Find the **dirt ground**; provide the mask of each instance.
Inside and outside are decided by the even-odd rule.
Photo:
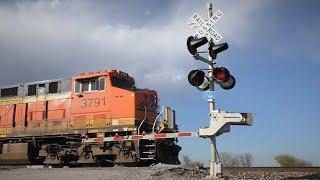
[[[0,180],[71,180],[103,180],[116,179],[127,180],[131,179],[140,180],[145,180],[188,179],[204,179],[209,173],[207,169],[200,170],[177,167],[173,168],[165,167],[121,167],[103,168],[97,167],[93,168],[67,168],[69,167],[61,168],[35,168],[37,167],[29,168],[22,167],[16,168],[2,168],[0,170]],[[316,171],[309,171],[305,172],[296,170],[297,171],[283,171],[261,170],[241,170],[233,169],[231,170],[225,170],[223,174],[227,175],[230,179],[320,179],[320,172]]]

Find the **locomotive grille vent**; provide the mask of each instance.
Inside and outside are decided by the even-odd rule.
[[[106,125],[106,114],[98,114],[93,116],[92,127],[95,128],[104,128]]]
[[[75,116],[74,119],[74,128],[77,129],[85,129],[86,127],[86,116],[84,115],[80,115],[82,116]]]

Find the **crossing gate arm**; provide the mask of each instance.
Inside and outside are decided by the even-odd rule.
[[[161,133],[155,134],[137,135],[132,135],[124,136],[118,135],[111,137],[104,137],[92,138],[88,138],[82,139],[82,142],[85,143],[94,143],[113,142],[127,141],[138,140],[145,140],[164,139],[176,138],[189,137],[199,137],[199,133],[197,132],[180,132],[178,133]]]

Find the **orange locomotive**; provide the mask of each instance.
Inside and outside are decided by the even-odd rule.
[[[78,76],[70,78],[35,82],[3,87],[1,88],[0,105],[0,164],[46,164],[55,166],[70,165],[92,165],[111,166],[115,164],[135,166],[146,166],[157,163],[179,164],[178,155],[181,149],[176,143],[176,139],[147,140],[82,144],[82,138],[106,137],[120,135],[124,136],[133,134],[157,132],[177,132],[177,126],[174,119],[172,124],[169,114],[170,107],[167,111],[167,119],[161,119],[158,110],[158,100],[156,91],[147,89],[137,89],[133,78],[126,73],[114,70],[106,70],[93,73],[84,73]]]

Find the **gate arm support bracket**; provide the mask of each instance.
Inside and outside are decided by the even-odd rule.
[[[252,113],[240,113],[228,112],[220,110],[215,110],[210,112],[210,125],[209,127],[201,128],[199,130],[199,136],[205,137],[209,137],[214,135],[217,136],[230,131],[230,125],[237,125],[252,126],[253,122]]]

